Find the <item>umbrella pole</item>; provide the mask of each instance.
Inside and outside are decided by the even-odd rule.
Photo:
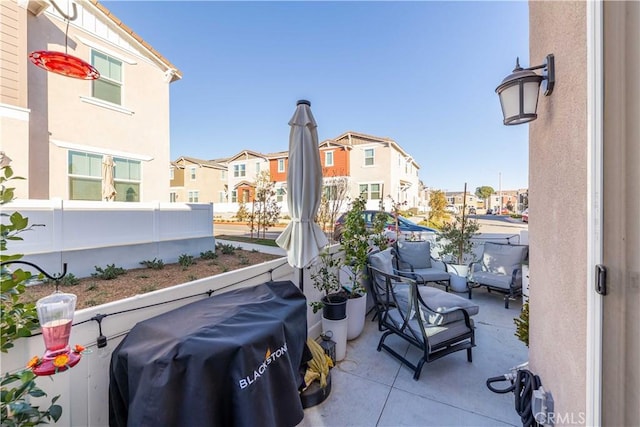
[[[304,293],[304,285],[303,287],[304,281],[304,270],[303,268],[299,268],[299,285],[300,291]]]

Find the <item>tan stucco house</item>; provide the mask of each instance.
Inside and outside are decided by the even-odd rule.
[[[640,167],[640,83],[638,77],[640,64],[640,2],[530,1],[529,5],[530,33],[530,65],[540,64],[549,53],[555,55],[555,89],[550,96],[539,95],[538,118],[529,125],[529,166],[530,318],[529,368],[540,376],[544,389],[553,395],[555,425],[583,425],[628,426],[637,425],[640,418],[640,267]]]
[[[170,202],[192,203],[207,202],[218,202],[223,203],[227,201],[228,192],[227,171],[227,166],[224,162],[209,160],[205,160],[182,156],[171,163],[170,174]]]
[[[76,2],[77,17],[69,22],[67,34],[67,20],[48,2],[40,0],[10,0],[1,2],[0,13],[2,32],[2,47],[0,51],[0,137],[3,151],[12,159],[14,170],[28,179],[18,184],[16,197],[26,199],[102,200],[102,162],[109,155],[115,164],[114,177],[117,201],[167,201],[169,185],[169,85],[182,77],[176,67],[95,0]],[[100,80],[80,80],[45,71],[30,62],[29,53],[42,50],[66,52],[93,65],[101,74]],[[66,11],[66,2],[59,2],[61,9]]]

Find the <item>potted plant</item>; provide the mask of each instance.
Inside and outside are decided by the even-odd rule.
[[[360,335],[363,329],[366,312],[366,288],[364,283],[366,279],[367,257],[370,250],[369,237],[364,216],[366,201],[361,195],[351,203],[350,209],[346,214],[343,227],[341,248],[344,253],[344,266],[342,270],[345,274],[346,278],[343,288],[347,289],[348,295],[347,310],[349,321],[347,339],[353,339]]]
[[[321,309],[323,314],[321,320],[323,333],[331,335],[332,339],[336,344],[336,362],[344,359],[346,352],[347,331],[348,327],[347,304],[347,294],[342,288],[339,277],[339,270],[342,263],[341,258],[325,249],[319,256],[320,262],[316,265],[315,270],[311,275],[314,287],[323,293],[320,301],[310,303],[314,313]]]
[[[327,250],[323,250],[319,256],[320,262],[316,264],[315,271],[310,275],[313,282],[313,286],[323,294],[320,301],[311,302],[310,305],[315,313],[323,309],[323,317],[332,320],[340,320],[346,318],[346,311],[347,295],[342,288],[339,277],[339,270],[342,264],[341,259]]]
[[[468,290],[466,278],[467,279],[469,264],[474,261],[473,248],[474,246],[472,240],[473,236],[478,235],[479,225],[477,221],[466,218],[466,182],[464,189],[463,207],[461,216],[456,216],[453,222],[448,222],[443,225],[440,232],[436,238],[439,248],[440,255],[447,264],[449,270],[451,270],[451,286],[454,291],[459,292],[465,292]]]

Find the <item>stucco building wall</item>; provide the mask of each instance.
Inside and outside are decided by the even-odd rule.
[[[530,22],[530,65],[539,65],[549,53],[555,54],[556,82],[553,94],[548,98],[540,94],[537,120],[530,124],[529,158],[532,166],[529,171],[530,247],[531,306],[530,317],[530,368],[540,376],[544,387],[553,394],[556,414],[573,414],[575,420],[586,411],[586,387],[587,275],[587,79],[586,4],[582,2],[529,2]]]

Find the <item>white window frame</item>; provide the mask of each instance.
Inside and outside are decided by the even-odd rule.
[[[189,190],[188,193],[188,203],[199,203],[199,190]]]
[[[363,152],[364,156],[363,161],[363,166],[368,167],[376,166],[375,165],[375,149],[373,148],[365,148]],[[367,151],[371,151],[371,157],[367,156]],[[367,164],[367,159],[371,159],[371,164]]]
[[[124,67],[122,59],[115,57],[97,49],[91,49],[91,53],[90,53],[92,65],[94,65],[93,57],[95,53],[106,56],[109,59],[120,62],[121,74],[121,80],[119,81],[113,79],[102,74],[98,80],[103,80],[118,87],[120,92],[120,101],[121,102],[117,103],[94,96],[94,82],[92,82],[91,89],[91,98],[95,99],[108,104],[119,106],[123,106],[124,90]]]
[[[175,191],[171,191],[169,195],[170,203],[176,203],[177,199],[177,193]]]
[[[334,166],[334,151],[332,150],[330,151],[325,151],[325,166],[329,167],[330,166]]]
[[[233,203],[237,203],[237,190],[232,190],[231,193],[231,202]]]
[[[227,172],[228,171],[224,170],[219,171],[221,172],[221,180],[226,181],[227,179]]]
[[[255,169],[256,175],[259,175],[261,170],[261,162],[256,162],[255,165]]]
[[[246,175],[246,164],[242,163],[241,164],[237,164],[233,165],[234,173],[234,177],[245,177]]]
[[[101,170],[95,175],[85,175],[74,173],[69,172],[70,166],[72,166],[70,161],[71,159],[72,153],[81,154],[86,156],[90,156],[101,157],[97,154],[83,151],[75,150],[69,150],[67,154],[67,179],[69,195],[69,200],[86,200],[84,199],[73,199],[71,192],[71,179],[80,179],[99,182],[102,186],[102,177]],[[97,199],[90,199],[98,201],[102,200],[102,195],[100,192]]]
[[[139,193],[142,191],[142,164],[140,160],[123,157],[114,157],[115,168],[114,171],[114,183],[118,188],[118,184],[127,183],[137,184]],[[125,179],[117,177],[117,161],[120,160],[126,161],[129,163],[137,163],[140,171],[140,177],[137,179]],[[142,195],[138,193],[138,202],[142,200]],[[118,196],[116,196],[116,200],[118,200]],[[126,202],[131,202],[130,200]]]
[[[225,191],[219,191],[219,202],[221,203],[225,203],[227,200],[227,195]]]
[[[363,195],[361,194],[366,193],[366,195],[365,199],[368,200],[382,200],[383,182],[366,182],[364,183],[359,183],[358,186],[359,191],[358,196]],[[377,198],[372,198],[371,196],[372,192],[371,187],[373,185],[378,185],[379,187],[377,191],[379,197]],[[360,187],[366,186],[366,191],[362,191]]]
[[[278,162],[277,169],[278,172],[281,173],[285,172],[285,159],[278,159],[277,162]]]
[[[196,181],[196,175],[197,167],[195,166],[190,166],[189,170],[190,176],[190,180],[192,181]]]

